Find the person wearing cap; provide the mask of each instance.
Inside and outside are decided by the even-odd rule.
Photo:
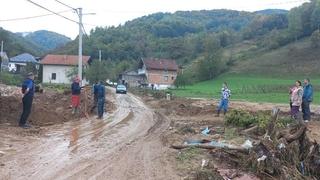
[[[80,99],[81,88],[80,85],[80,81],[79,77],[75,77],[73,82],[71,86],[72,95],[71,99],[72,105],[72,114],[79,113]]]
[[[23,111],[20,118],[19,125],[20,127],[25,128],[30,128],[31,126],[27,124],[27,120],[31,112],[32,105],[34,94],[35,87],[34,86],[34,77],[33,73],[28,73],[27,77],[24,81],[22,85],[22,92],[23,96],[22,100],[23,106]]]

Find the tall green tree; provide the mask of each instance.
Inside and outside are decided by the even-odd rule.
[[[96,82],[101,81],[105,82],[109,77],[110,75],[110,69],[109,69],[106,61],[101,61],[101,62],[97,60],[93,60],[93,61],[89,67],[85,70],[85,74],[86,78],[91,84]]]

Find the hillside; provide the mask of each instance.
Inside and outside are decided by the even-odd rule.
[[[50,51],[63,46],[68,43],[71,39],[63,35],[54,32],[43,30],[39,30],[41,31],[37,31],[30,33],[23,37],[26,37],[24,38],[39,46],[45,51]]]
[[[257,49],[251,44],[243,45],[239,46],[237,51],[233,56],[243,56],[247,53],[247,57],[245,57],[241,60],[236,62],[234,66],[231,68],[230,73],[245,74],[256,74],[271,77],[277,76],[284,77],[282,76],[289,77],[310,76],[315,77],[320,75],[319,66],[320,68],[320,63],[319,59],[320,55],[320,49],[311,46],[310,38],[305,38],[298,41],[299,42],[294,42],[280,48],[274,50],[268,51]]]
[[[17,55],[21,53],[27,52],[32,54],[36,56],[41,56],[44,52],[44,50],[39,46],[27,40],[21,36],[6,30],[0,28],[0,40],[3,41],[4,41],[4,51],[7,52],[8,56],[11,57]]]
[[[223,45],[227,45],[231,43],[232,34],[242,31],[253,19],[257,15],[254,13],[229,10],[204,10],[202,11],[179,11],[175,13],[157,13],[135,19],[117,27],[97,28],[91,32],[89,39],[84,37],[84,53],[90,55],[95,58],[98,58],[98,49],[102,49],[103,58],[116,61],[131,60],[136,60],[142,57],[154,57],[176,59],[181,65],[192,61],[205,51],[205,44],[210,44],[209,40],[214,38],[220,32],[223,39]],[[76,53],[77,49],[77,39],[69,44],[64,48],[59,49],[57,53]]]

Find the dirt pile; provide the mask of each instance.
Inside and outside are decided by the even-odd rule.
[[[70,92],[63,93],[59,93],[55,91],[49,90],[45,90],[45,93],[36,93],[34,97],[31,115],[28,120],[32,125],[38,126],[42,126],[51,125],[81,118],[85,116],[85,112],[91,113],[89,109],[93,106],[93,98],[91,93],[81,93],[81,108],[80,115],[71,115],[71,107]],[[11,87],[7,86],[9,87],[2,88],[2,92],[7,96],[0,96],[0,123],[7,123],[14,126],[17,125],[22,111],[22,107],[21,94],[18,87]],[[114,111],[115,107],[114,103],[108,100],[106,103],[107,112]],[[87,100],[85,105],[85,99]]]
[[[166,114],[169,115],[188,116],[195,116],[202,115],[213,114],[215,111],[216,107],[215,105],[211,103],[203,104],[199,104],[199,102],[198,100],[186,99],[176,99],[171,101],[165,100],[160,100],[160,102],[158,104],[159,108],[161,108],[167,110]]]

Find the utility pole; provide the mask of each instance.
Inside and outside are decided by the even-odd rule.
[[[82,27],[82,8],[78,8],[79,22],[79,42],[78,57],[78,77],[80,78],[80,82],[82,82],[82,34],[83,36]]]
[[[1,41],[1,48],[0,61],[0,72],[2,72],[2,62],[3,58],[2,60],[3,54],[3,41]]]
[[[1,56],[3,53],[3,43],[5,42],[1,41]]]
[[[101,58],[102,54],[101,56],[101,50],[99,50],[99,60],[101,63]]]

